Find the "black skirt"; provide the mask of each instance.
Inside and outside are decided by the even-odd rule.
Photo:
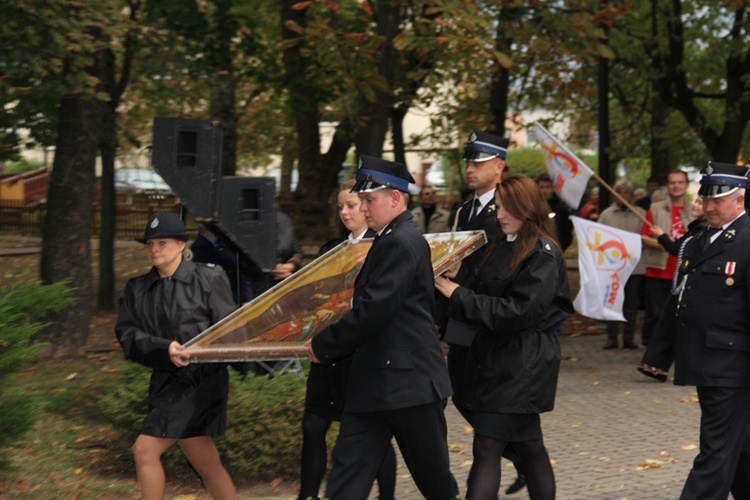
[[[143,424],[142,434],[163,438],[182,439],[200,436],[216,437],[224,434],[226,426],[227,403],[229,379],[226,364],[195,364],[175,371],[154,370],[151,377],[148,400],[148,412]]]
[[[542,434],[540,418],[539,414],[519,414],[497,413],[475,413],[472,418],[472,422],[475,434],[487,436],[497,440],[510,443],[536,440],[542,438]]]

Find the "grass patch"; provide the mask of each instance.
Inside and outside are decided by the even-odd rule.
[[[36,396],[43,401],[42,414],[27,437],[10,449],[11,470],[4,482],[0,482],[0,493],[16,498],[53,499],[60,498],[133,498],[139,494],[131,459],[113,450],[113,444],[123,437],[105,421],[97,407],[97,394],[111,388],[116,380],[108,356],[96,356],[89,359],[62,363],[38,359],[19,374],[14,384],[31,396]]]

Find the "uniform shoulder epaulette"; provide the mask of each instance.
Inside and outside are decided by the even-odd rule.
[[[548,253],[554,252],[553,251],[556,246],[555,244],[550,238],[546,237],[541,237],[540,240],[541,246],[543,250],[544,251]]]
[[[196,266],[196,269],[202,270],[206,272],[213,273],[220,273],[224,271],[221,265],[215,263],[201,262],[194,262]]]

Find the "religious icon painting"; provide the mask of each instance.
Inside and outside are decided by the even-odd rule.
[[[340,320],[351,308],[355,279],[364,262],[373,240],[364,239],[357,241],[345,241],[185,344],[193,362],[222,362],[288,359],[307,356],[307,351],[303,343],[326,327]],[[437,233],[424,235],[430,245],[433,269],[436,276],[449,269],[487,242],[484,230],[451,233]]]

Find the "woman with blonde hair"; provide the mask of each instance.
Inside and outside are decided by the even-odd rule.
[[[144,500],[164,498],[165,476],[160,457],[168,448],[177,443],[188,460],[199,474],[208,493],[215,499],[237,499],[235,487],[223,465],[212,439],[225,432],[228,391],[228,373],[226,364],[191,364],[190,356],[184,349],[184,344],[235,310],[228,277],[220,267],[194,263],[188,258],[187,235],[183,223],[176,213],[159,212],[150,217],[140,242],[144,243],[153,267],[147,274],[128,280],[115,327],[115,332],[127,358],[153,369],[148,394],[148,411],[133,450],[138,480]]]

